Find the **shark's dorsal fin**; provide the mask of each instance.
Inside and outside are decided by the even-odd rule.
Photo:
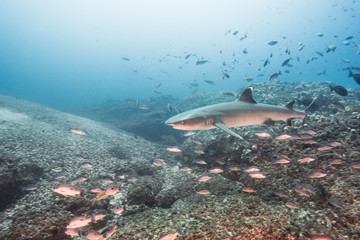
[[[249,103],[253,103],[256,104],[257,102],[253,99],[252,95],[252,91],[253,89],[254,88],[250,87],[246,89],[241,95],[237,101],[241,101]]]
[[[295,100],[291,102],[290,102],[286,105],[286,109],[287,108],[291,110],[293,109],[293,105],[295,101]]]

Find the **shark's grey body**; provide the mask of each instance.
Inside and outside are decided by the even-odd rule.
[[[240,98],[236,101],[211,105],[198,108],[184,112],[172,117],[165,122],[166,124],[171,126],[175,129],[182,130],[203,130],[212,129],[217,127],[236,137],[241,138],[240,136],[230,130],[229,128],[233,127],[253,125],[264,124],[272,124],[276,121],[281,120],[290,125],[292,119],[297,118],[305,119],[306,111],[297,111],[292,109],[293,101],[284,107],[265,104],[257,104],[252,97],[252,88],[247,88],[242,94]]]

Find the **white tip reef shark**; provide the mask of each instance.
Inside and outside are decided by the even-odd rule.
[[[169,119],[164,123],[171,126],[175,129],[182,130],[206,130],[215,128],[219,128],[227,133],[240,139],[244,139],[242,137],[228,128],[243,126],[266,124],[273,125],[275,121],[284,121],[290,126],[292,119],[301,118],[303,122],[309,108],[315,100],[303,111],[298,111],[293,109],[294,100],[285,106],[277,106],[266,104],[259,104],[252,98],[252,88],[247,88],[236,101],[216,104],[193,109],[174,116]]]

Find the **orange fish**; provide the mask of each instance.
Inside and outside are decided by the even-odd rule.
[[[261,132],[259,133],[255,133],[256,136],[260,138],[268,138],[272,137],[269,133],[265,132]]]
[[[120,187],[112,186],[108,186],[105,191],[105,194],[109,196],[110,195],[114,195],[118,193],[120,190],[121,192],[121,187],[119,186]]]
[[[139,178],[133,175],[128,175],[130,176],[127,176],[126,180],[129,182],[137,182],[135,181],[139,180]]]
[[[236,172],[240,171],[240,167],[238,166],[232,165],[234,166],[229,166],[228,169],[228,171],[232,172]]]
[[[99,188],[93,188],[95,189],[91,189],[90,192],[97,193],[99,193],[103,191]]]
[[[248,187],[246,187],[241,190],[248,193],[253,193],[257,191],[253,189]]]
[[[333,148],[332,146],[325,145],[325,146],[317,148],[318,151],[324,151],[329,150]]]
[[[197,194],[204,195],[208,195],[212,193],[208,190],[200,190],[202,191],[198,191]]]
[[[288,202],[284,205],[287,207],[293,209],[297,209],[298,207],[298,206],[290,202]]]
[[[349,166],[355,169],[360,169],[360,163],[354,163]]]
[[[262,173],[260,172],[250,172],[249,175],[251,178],[262,179],[267,177]]]
[[[166,149],[171,152],[177,152],[175,153],[179,152],[182,152],[182,150],[177,147],[170,147],[166,148]]]
[[[300,163],[309,163],[315,160],[315,158],[307,157],[304,158],[296,160]]]
[[[211,173],[216,173],[216,174],[224,172],[221,168],[214,168],[209,170],[207,170]]]
[[[82,163],[80,166],[80,168],[91,168],[92,166],[92,164],[88,162],[84,162],[86,163]]]
[[[114,226],[109,228],[105,231],[104,235],[103,235],[105,239],[108,239],[109,238],[117,231],[118,225],[114,225]]]
[[[166,161],[165,163],[164,159],[158,158],[153,160],[152,159],[151,163],[156,166],[158,167],[166,165]]]
[[[304,144],[316,144],[317,142],[317,141],[310,139],[309,140],[305,140],[301,142]]]
[[[308,174],[308,177],[311,178],[322,178],[328,175],[320,170],[314,170]]]
[[[117,177],[120,179],[124,180],[129,176],[125,174],[124,174]]]
[[[333,143],[332,141],[329,145],[333,147],[336,147],[342,145],[340,142],[334,141]]]
[[[89,180],[87,178],[83,177],[79,177],[75,179],[74,178],[73,182],[83,182]]]
[[[199,150],[195,150],[193,151],[197,154],[204,154],[206,153],[202,150],[198,149]]]
[[[113,183],[114,181],[110,178],[105,178],[101,180],[104,182],[107,183]]]
[[[274,194],[280,197],[282,197],[287,198],[288,196],[285,191],[281,190],[282,189],[278,189],[274,191]]]
[[[77,228],[68,228],[65,230],[65,234],[70,236],[73,237],[77,236],[81,236],[80,230]]]
[[[255,166],[250,166],[252,167],[249,167],[243,170],[243,172],[247,173],[252,172],[257,172],[261,170],[259,168]]]
[[[105,217],[107,216],[104,214],[93,214],[95,219],[95,222],[104,218]]]
[[[94,200],[96,201],[105,199],[110,196],[108,195],[106,195],[105,191],[103,191],[99,193]]]
[[[96,223],[95,215],[94,214],[89,218],[87,218],[82,216],[73,218],[68,224],[66,227],[67,228],[80,228],[86,226],[90,223]]]
[[[275,163],[282,164],[286,164],[290,162],[289,160],[285,158],[283,158],[275,160]]]
[[[211,180],[211,177],[207,175],[203,175],[205,176],[201,176],[198,180],[198,182],[205,182],[209,180],[210,178]]]
[[[298,136],[302,139],[311,139],[314,137],[312,135],[308,134],[302,134]]]
[[[179,234],[183,234],[182,230],[179,227],[175,233],[169,233],[159,238],[158,240],[172,240],[176,239],[176,238]]]
[[[117,206],[114,207],[114,213],[119,215],[123,213],[126,209],[125,204],[123,207]]]
[[[344,163],[344,161],[340,159],[333,159],[329,161],[329,164],[332,165],[339,165]]]
[[[283,134],[281,135],[280,135],[276,137],[275,136],[275,140],[285,140],[293,138],[293,136],[287,134]]]
[[[74,196],[78,195],[82,197],[84,196],[84,190],[79,191],[74,187],[70,185],[64,184],[65,185],[61,185],[54,189],[53,191],[60,194],[64,196],[71,196],[76,197]]]
[[[93,230],[91,230],[86,236],[87,239],[92,240],[106,240],[106,237],[105,237],[99,233]]]
[[[203,160],[198,160],[194,162],[197,164],[204,165],[208,164]]]
[[[87,132],[85,130],[77,129],[71,129],[70,131],[75,134],[80,135],[87,135]]]
[[[191,171],[192,169],[190,167],[184,166],[180,169],[183,171]]]

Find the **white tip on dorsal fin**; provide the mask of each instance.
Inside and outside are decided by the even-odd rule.
[[[238,100],[239,101],[247,102],[248,103],[252,103],[256,104],[257,102],[253,99],[252,95],[252,91],[253,89],[254,88],[250,87],[246,89],[241,95]]]

